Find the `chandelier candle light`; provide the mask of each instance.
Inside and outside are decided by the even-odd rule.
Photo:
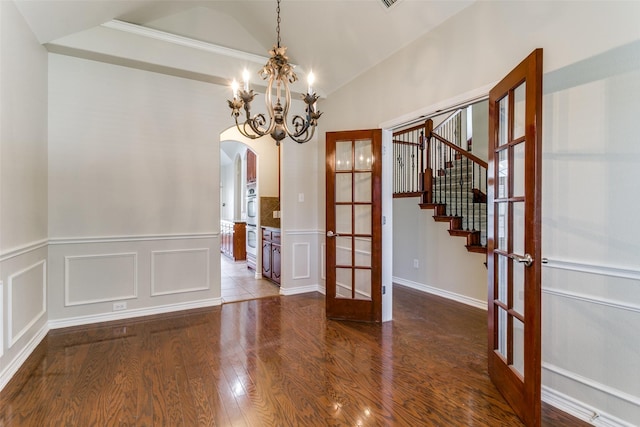
[[[270,134],[277,146],[287,136],[299,143],[306,143],[313,137],[318,120],[322,114],[317,109],[316,104],[319,97],[313,92],[314,75],[311,71],[308,76],[308,91],[302,98],[306,104],[305,117],[296,114],[291,121],[293,131],[287,124],[287,116],[291,102],[291,95],[289,86],[298,80],[293,65],[289,64],[286,54],[287,47],[281,46],[280,31],[280,0],[277,0],[277,43],[270,52],[271,57],[259,73],[263,80],[268,80],[268,85],[265,94],[265,100],[269,121],[267,127],[267,120],[264,114],[257,114],[251,118],[251,103],[256,95],[253,90],[249,88],[249,71],[243,70],[243,87],[241,91],[238,83],[235,79],[232,84],[233,100],[227,100],[240,133],[247,138],[254,139]],[[239,123],[240,109],[244,109],[246,117],[244,123]],[[281,104],[281,95],[284,87],[284,105]],[[272,101],[275,89],[275,105]]]

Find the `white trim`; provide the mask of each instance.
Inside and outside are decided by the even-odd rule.
[[[547,259],[547,263],[541,265],[546,268],[558,269],[581,272],[591,274],[608,276],[613,277],[640,280],[640,270],[634,269],[616,267],[567,261]]]
[[[553,295],[563,297],[580,301],[604,306],[621,310],[630,311],[636,313],[640,313],[640,305],[630,304],[622,302],[588,295],[570,291],[545,288],[541,291],[545,294]]]
[[[0,262],[3,262],[9,259],[31,252],[47,246],[49,241],[46,239],[35,241],[27,244],[10,249],[0,254]]]
[[[407,126],[412,123],[418,123],[419,121],[443,112],[455,109],[465,105],[471,104],[488,98],[489,91],[498,83],[496,82],[492,83],[431,105],[390,120],[382,123],[377,126],[383,129],[394,129]]]
[[[0,390],[2,390],[26,361],[40,343],[46,336],[49,330],[48,325],[44,324],[42,327],[20,351],[14,359],[9,362],[9,363],[1,373],[0,371]]]
[[[138,267],[137,252],[125,252],[123,253],[99,254],[68,256],[64,256],[64,293],[65,307],[83,305],[96,303],[118,301],[123,300],[134,299],[138,297],[138,283],[137,279],[138,275]],[[70,260],[92,258],[125,257],[127,256],[132,256],[134,261],[133,282],[133,293],[129,295],[125,295],[112,298],[105,298],[71,302],[69,299],[70,293],[69,282]]]
[[[310,278],[310,265],[311,261],[310,256],[310,244],[307,242],[303,243],[293,243],[292,246],[292,278],[293,280]],[[295,276],[296,256],[295,246],[306,246],[307,250],[306,251],[306,274],[301,276]]]
[[[400,278],[393,276],[392,281],[393,283],[408,287],[420,291],[435,295],[481,309],[487,311],[487,302],[483,300],[479,300],[462,295],[437,288],[409,280]]]
[[[166,305],[122,311],[97,314],[93,315],[54,320],[49,320],[49,325],[50,329],[67,328],[65,327],[84,325],[109,321],[118,320],[124,320],[132,318],[161,314],[179,311],[218,306],[222,304],[222,298],[212,298],[204,300]]]
[[[576,373],[554,365],[553,364],[542,362],[542,368],[548,371],[574,381],[605,394],[608,396],[613,397],[634,405],[640,408],[640,397],[635,396],[617,389],[598,382],[580,375]]]
[[[285,231],[286,236],[287,235],[325,235],[325,231],[317,229],[315,231],[314,229],[308,230],[301,229],[299,230],[289,230]]]
[[[611,427],[635,427],[634,425],[606,413],[600,412],[585,404],[573,398],[546,386],[542,386],[542,400],[560,410],[577,418],[596,426]]]
[[[280,288],[280,295],[287,296],[306,293],[313,292],[320,292],[320,288],[318,284],[314,285],[310,285],[290,288]]]
[[[14,273],[8,277],[7,319],[8,339],[8,348],[10,348],[37,322],[47,313],[47,300],[46,283],[47,277],[46,260],[42,260],[34,264]],[[13,337],[13,279],[33,269],[41,265],[43,273],[42,278],[42,306],[41,311],[36,314],[22,329]]]
[[[259,55],[249,53],[189,38],[158,30],[118,20],[111,20],[101,25],[104,27],[134,34],[157,40],[196,49],[202,50],[207,52],[264,65],[270,58]]]
[[[151,297],[165,295],[186,293],[191,292],[209,290],[210,288],[210,252],[209,248],[191,248],[187,249],[163,250],[151,252]],[[155,292],[155,255],[162,253],[175,253],[177,252],[205,252],[206,256],[206,285],[203,287],[199,287],[183,289],[178,289],[169,291],[159,292]]]
[[[176,234],[154,235],[134,235],[112,236],[79,237],[59,238],[54,238],[49,240],[49,245],[83,244],[96,243],[126,242],[141,241],[174,240],[181,240],[202,239],[215,238],[219,237],[219,233],[193,233],[189,234]]]

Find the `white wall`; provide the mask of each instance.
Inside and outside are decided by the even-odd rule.
[[[49,295],[50,325],[56,327],[142,315],[220,303],[219,270],[219,130],[211,102],[221,96],[220,88],[210,84],[62,55],[49,54],[49,267],[50,289]],[[114,303],[127,303],[126,311],[115,311]]]
[[[0,107],[0,388],[2,388],[46,334],[48,315],[46,303],[47,285],[47,54],[37,41],[13,3],[2,1],[0,5],[0,91],[2,95]]]
[[[639,256],[640,227],[636,220],[640,205],[637,194],[639,148],[636,116],[640,113],[637,97],[640,81],[640,25],[640,2],[476,2],[436,29],[331,95],[324,104],[323,129],[332,130],[373,127],[432,112],[429,108],[491,86],[538,46],[544,48],[543,165],[543,255],[550,260],[543,273],[543,399],[586,420],[597,414],[596,425],[640,425],[640,351],[636,332],[640,323],[640,283]],[[424,283],[432,278],[438,283],[427,283],[439,291],[470,292],[486,285],[486,275],[472,271],[466,278],[468,291],[445,282],[446,272],[456,270],[455,264],[432,262],[421,272],[404,271],[408,280]],[[425,226],[419,216],[401,207],[394,211],[394,223],[405,217],[408,229],[394,227],[395,235]],[[427,244],[415,248],[419,257],[436,250]],[[440,245],[437,231],[422,232],[429,241]]]

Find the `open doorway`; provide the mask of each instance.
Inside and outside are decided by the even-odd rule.
[[[258,177],[258,155],[246,144],[236,141],[223,141],[220,145],[220,183],[221,277],[221,296],[223,303],[235,302],[245,300],[279,295],[279,286],[263,276],[260,231],[260,210],[259,201],[260,183]],[[264,183],[263,188],[267,189],[270,187]]]

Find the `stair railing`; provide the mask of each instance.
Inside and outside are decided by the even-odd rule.
[[[414,197],[420,195],[422,204],[437,208],[436,216],[444,216],[458,219],[462,231],[473,232],[477,237],[473,244],[482,247],[486,246],[487,221],[486,217],[487,163],[466,150],[467,141],[462,139],[461,130],[461,109],[450,116],[434,129],[432,119],[427,120],[424,124],[393,133],[394,175],[394,197]],[[456,140],[451,142],[448,137]]]

